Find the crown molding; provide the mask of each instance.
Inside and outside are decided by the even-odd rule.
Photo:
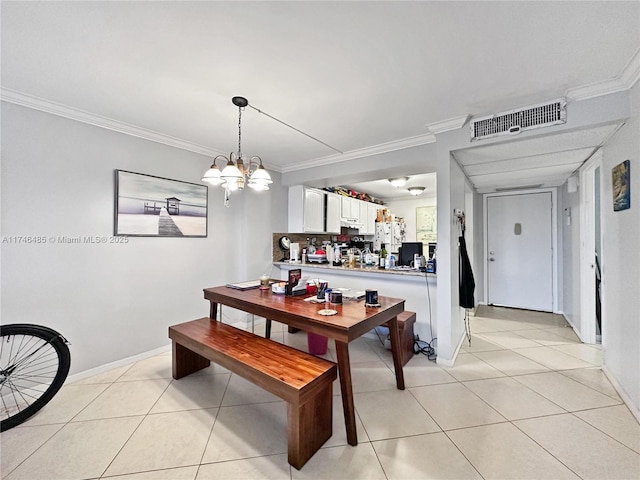
[[[449,131],[459,129],[463,127],[468,120],[470,116],[468,113],[466,116],[458,117],[443,121],[430,124],[426,126],[430,132],[436,135]]]
[[[0,86],[0,100],[78,121],[110,130],[207,156],[225,155],[227,153],[154,131],[98,115]],[[291,172],[395,151],[427,144],[435,143],[437,134],[462,128],[471,115],[467,115],[427,125],[429,133],[398,140],[306,161],[276,169],[282,173]],[[567,90],[565,96],[568,100],[577,101],[627,90],[633,87],[640,78],[640,49],[638,49],[619,76],[613,79]]]
[[[389,142],[368,147],[349,151],[339,154],[335,154],[282,167],[282,173],[286,173],[316,167],[323,166],[356,159],[400,150],[432,143],[435,143],[436,139],[434,135],[430,133]]]
[[[636,83],[640,78],[640,47],[634,55],[625,68],[620,76],[621,81],[626,85],[626,88],[631,89]]]
[[[640,50],[639,48],[625,67],[620,75],[610,80],[603,81],[580,87],[568,89],[565,94],[568,100],[577,101],[583,100],[631,89],[640,77]]]
[[[226,153],[147,129],[91,113],[78,109],[10,89],[0,87],[0,100],[78,121],[84,123],[140,138],[211,157]]]

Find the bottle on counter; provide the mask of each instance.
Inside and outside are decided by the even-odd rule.
[[[367,267],[369,267],[373,265],[373,257],[368,245],[366,245],[364,253],[364,262]],[[362,266],[362,261],[361,264]]]
[[[336,244],[334,248],[334,255],[333,266],[340,266],[342,265],[341,256],[340,246]]]
[[[387,253],[384,242],[383,244],[382,242],[379,257],[379,269],[385,269]]]

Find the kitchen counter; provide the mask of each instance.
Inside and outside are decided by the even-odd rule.
[[[289,270],[301,268],[303,279],[314,279],[318,278],[327,281],[331,288],[346,288],[356,291],[364,291],[368,289],[376,289],[380,295],[405,299],[405,310],[416,312],[417,318],[414,331],[421,339],[429,341],[438,335],[435,330],[436,324],[437,278],[436,274],[401,269],[389,270],[381,270],[375,267],[361,267],[350,268],[342,266],[336,267],[327,263],[305,263],[273,262],[273,268],[279,272],[272,272],[272,278],[279,278],[286,281]]]
[[[398,275],[424,278],[425,276],[432,277],[437,275],[433,273],[427,273],[418,271],[404,267],[396,267],[392,269],[380,269],[375,266],[368,267],[364,266],[363,267],[357,266],[352,268],[344,266],[334,266],[328,263],[323,263],[309,262],[305,263],[284,261],[286,262],[273,262],[274,265],[284,267],[288,270],[295,268],[326,270],[330,270],[334,273],[342,272],[352,274],[362,273],[363,274]]]

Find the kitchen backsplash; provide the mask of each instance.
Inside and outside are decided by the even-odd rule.
[[[288,259],[289,252],[283,252],[279,245],[279,241],[281,237],[285,236],[289,238],[291,243],[298,243],[300,246],[300,252],[307,246],[307,237],[311,242],[315,237],[315,243],[316,247],[321,247],[323,241],[331,241],[335,235],[327,234],[316,234],[294,233],[272,233],[272,242],[273,262],[283,261],[281,260],[286,257]]]

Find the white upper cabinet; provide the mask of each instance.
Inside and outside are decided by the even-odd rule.
[[[325,193],[322,191],[309,189],[305,189],[304,212],[304,232],[310,232],[319,233],[324,232],[324,205]]]
[[[360,203],[360,222],[362,226],[360,227],[359,232],[362,235],[375,235],[375,221],[377,214],[378,205],[370,202],[364,202],[364,201]]]
[[[359,205],[360,201],[354,198],[344,196],[340,196],[341,202],[341,217],[342,221],[354,224],[360,223],[360,207]]]
[[[320,190],[308,188],[300,185],[298,186],[293,186],[289,188],[288,215],[288,231],[293,233],[297,232],[312,233],[324,233],[324,209],[326,192]]]
[[[331,233],[340,234],[341,205],[341,196],[337,194],[333,193],[327,193],[326,212],[326,232]]]
[[[360,236],[361,235],[367,234],[368,230],[367,231],[368,208],[368,202],[358,201],[359,209],[359,223],[362,225],[359,229]]]
[[[366,212],[363,218],[361,215],[361,220],[363,225],[359,232],[362,235],[375,235],[375,222],[377,215],[378,205],[374,203],[368,202],[363,202],[365,206],[364,210]]]

